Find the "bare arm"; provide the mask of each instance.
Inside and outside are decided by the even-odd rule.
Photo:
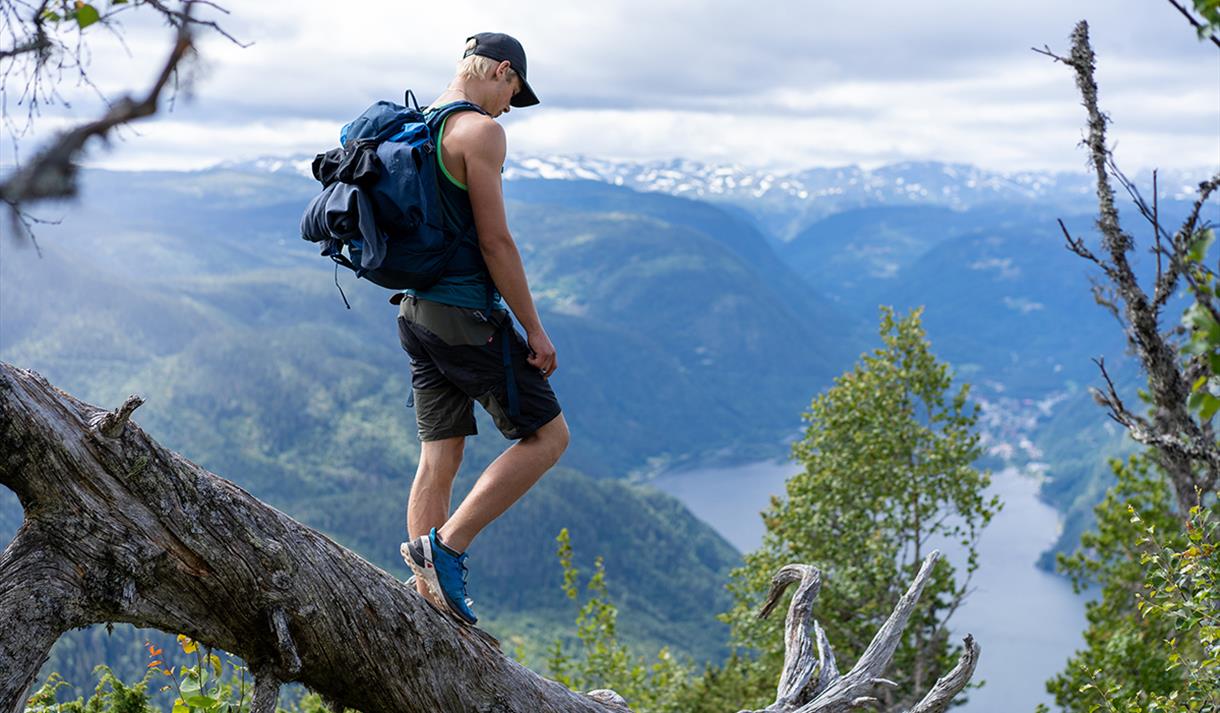
[[[477,121],[467,125],[462,144],[466,176],[481,252],[497,288],[525,330],[530,348],[534,352],[528,361],[548,376],[557,369],[556,353],[542,325],[531,295],[519,251],[508,229],[501,184],[501,169],[506,155],[506,142],[503,128],[493,121]]]

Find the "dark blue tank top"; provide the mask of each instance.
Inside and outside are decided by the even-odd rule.
[[[472,241],[470,261],[476,263],[476,270],[461,270],[444,276],[429,289],[404,291],[419,298],[456,306],[474,309],[487,309],[490,295],[493,309],[499,309],[503,307],[499,293],[495,289],[488,271],[478,250],[473,210],[467,187],[452,176],[444,165],[441,148],[447,116],[436,129],[436,159],[440,173],[439,194],[446,230],[461,239]]]

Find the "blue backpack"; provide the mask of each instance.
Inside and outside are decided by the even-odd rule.
[[[321,254],[354,271],[356,275],[388,289],[427,289],[445,275],[474,274],[486,269],[473,230],[465,236],[447,231],[440,200],[434,131],[452,112],[470,110],[486,113],[471,102],[455,102],[424,113],[409,90],[404,100],[412,107],[380,100],[342,128],[339,147],[315,156],[313,174],[324,186],[307,207],[301,221],[302,238],[322,244]]]

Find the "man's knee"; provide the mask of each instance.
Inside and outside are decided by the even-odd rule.
[[[561,413],[539,429],[531,438],[536,438],[540,444],[544,446],[549,454],[552,464],[558,461],[570,443],[570,433],[564,417]]]

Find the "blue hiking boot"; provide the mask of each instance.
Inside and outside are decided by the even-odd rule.
[[[432,528],[428,535],[423,535],[402,546],[404,557],[418,579],[424,582],[435,598],[443,602],[448,610],[467,624],[477,624],[477,617],[471,609],[472,602],[466,595],[466,553],[457,553],[442,542],[437,534],[436,529]]]

